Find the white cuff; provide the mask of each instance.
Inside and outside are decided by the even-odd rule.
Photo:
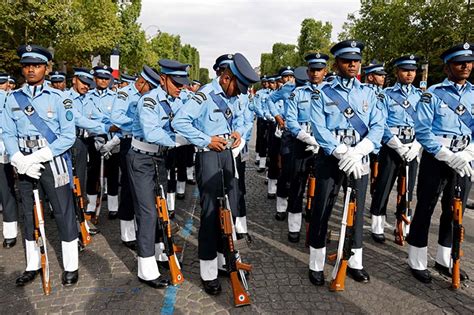
[[[435,156],[435,158],[439,160],[440,161],[449,162],[452,160],[454,153],[447,148],[443,146],[441,148]]]
[[[400,140],[397,136],[393,136],[386,144],[391,148],[395,150],[403,146],[403,145]]]
[[[333,150],[332,155],[336,157],[338,159],[340,159],[348,152],[349,148],[344,144],[340,144]]]
[[[364,156],[365,156],[372,152],[375,148],[374,144],[370,139],[366,138],[365,138],[355,146],[354,151],[363,155]]]

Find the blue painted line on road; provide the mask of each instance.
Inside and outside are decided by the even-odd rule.
[[[165,291],[164,301],[161,310],[161,315],[169,315],[174,313],[175,304],[176,302],[176,298],[179,286],[169,286]],[[183,238],[187,239],[187,237],[191,234],[193,223],[193,216],[189,216],[191,217],[187,219],[183,229],[181,230],[181,234]],[[199,196],[199,192],[196,187],[193,192],[193,196],[196,200]],[[196,207],[196,201],[195,199],[193,207]]]

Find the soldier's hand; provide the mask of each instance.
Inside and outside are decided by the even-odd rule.
[[[121,129],[120,128],[114,125],[113,125],[109,128],[109,132],[117,132]]]
[[[225,146],[226,146],[227,142],[226,140],[220,137],[216,136],[212,136],[211,138],[211,142],[209,143],[208,148],[214,151],[220,152],[225,150]]]
[[[285,125],[285,121],[283,119],[280,115],[276,115],[278,116],[275,116],[275,119],[277,123],[280,127],[282,129],[284,129]]]
[[[241,141],[241,135],[237,132],[235,131],[231,133],[231,137],[235,139],[234,144],[233,142],[232,148],[238,147],[240,145]]]

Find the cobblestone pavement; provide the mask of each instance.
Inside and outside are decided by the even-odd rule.
[[[121,245],[118,221],[108,221],[106,209],[98,226],[102,233],[95,236],[90,246],[80,253],[80,278],[77,285],[66,288],[61,285],[61,258],[57,230],[53,220],[47,217],[46,230],[48,238],[53,290],[50,296],[44,296],[39,278],[24,288],[15,287],[15,279],[25,268],[24,249],[20,241],[14,248],[7,250],[0,248],[0,314],[23,313],[150,313],[154,312],[182,314],[231,314],[346,313],[367,313],[371,314],[392,313],[428,313],[432,314],[451,313],[474,314],[474,290],[468,282],[458,291],[450,291],[450,279],[442,276],[432,268],[433,282],[428,285],[422,284],[412,277],[406,264],[406,248],[395,245],[390,232],[393,228],[394,217],[391,212],[387,221],[392,225],[386,228],[386,245],[375,244],[370,237],[370,218],[368,214],[369,198],[366,203],[364,265],[371,277],[370,284],[360,284],[347,277],[345,292],[330,293],[327,286],[315,287],[308,281],[308,249],[304,247],[304,226],[300,243],[295,245],[287,242],[287,222],[278,222],[274,220],[275,201],[266,199],[266,188],[262,174],[256,172],[253,162],[247,164],[248,176],[248,222],[253,241],[251,247],[242,252],[243,260],[252,264],[253,269],[249,283],[252,305],[237,309],[233,307],[230,284],[228,278],[220,278],[224,292],[218,297],[210,297],[204,292],[200,283],[196,236],[200,212],[196,187],[187,185],[186,200],[177,202],[177,221],[182,227],[175,240],[180,245],[185,244],[183,270],[186,281],[182,285],[164,290],[155,290],[140,283],[137,279],[136,253]],[[474,278],[474,210],[467,210],[465,217],[466,236],[463,245],[465,255],[462,259],[462,267]],[[439,207],[434,215],[431,228],[429,254],[429,266],[433,268],[439,220]],[[330,222],[330,230],[339,231],[342,203],[340,197]],[[328,252],[334,252],[337,242],[334,234],[334,241],[330,242]],[[332,271],[332,265],[327,264],[325,272],[327,279]],[[395,195],[392,193],[390,209],[394,209]],[[187,237],[185,231],[192,226],[191,235]],[[163,274],[168,275],[166,270],[162,270]]]

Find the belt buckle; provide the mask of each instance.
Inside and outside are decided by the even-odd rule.
[[[342,137],[342,143],[346,144],[347,145],[352,145],[354,141],[354,136],[350,135],[346,135]]]
[[[403,127],[402,134],[406,136],[411,136],[412,134],[412,128],[408,127],[404,128]]]
[[[25,143],[26,147],[29,148],[34,148],[36,145],[36,140],[26,140]]]

